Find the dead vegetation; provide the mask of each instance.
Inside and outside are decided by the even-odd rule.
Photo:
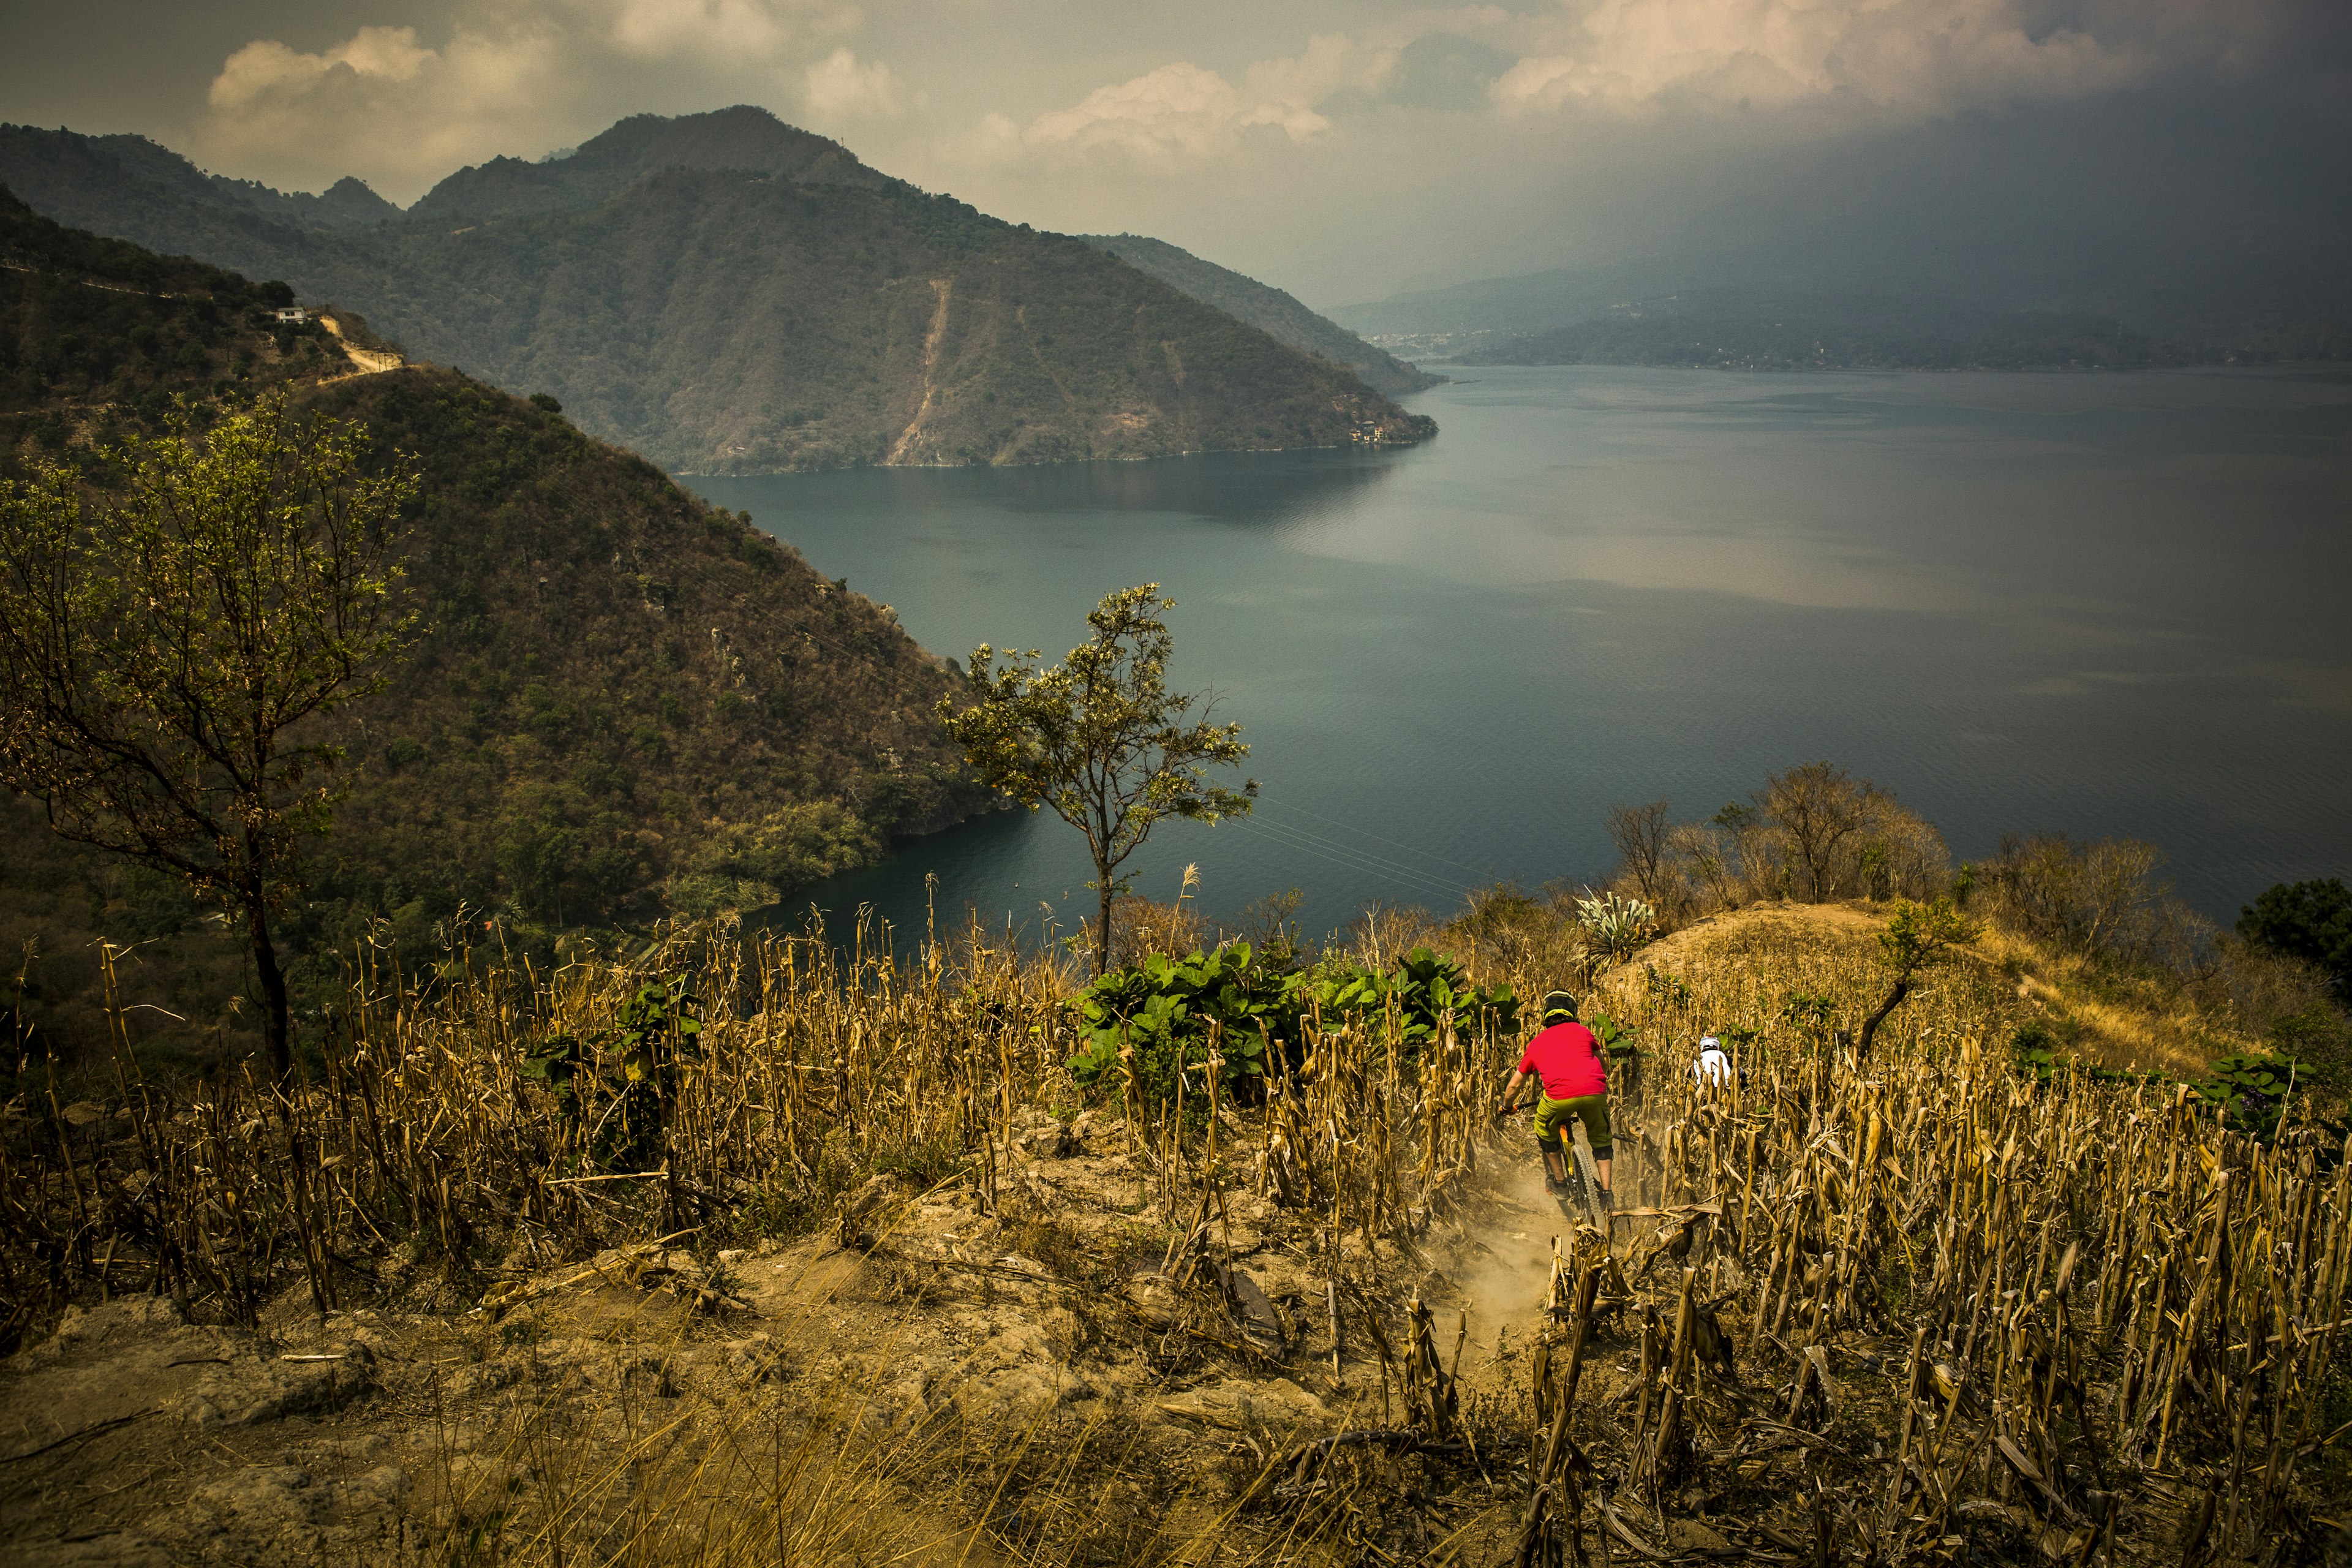
[[[473,953],[426,983],[383,964],[355,984],[324,1075],[283,1097],[235,1082],[182,1100],[140,1079],[125,1051],[111,1091],[11,1107],[0,1193],[11,1333],[41,1345],[9,1369],[26,1432],[0,1459],[19,1479],[11,1531],[47,1531],[91,1467],[153,1453],[163,1415],[80,1430],[38,1378],[94,1378],[113,1351],[45,1329],[69,1301],[197,1320],[225,1370],[368,1347],[367,1375],[303,1417],[392,1444],[345,1461],[240,1447],[242,1468],[211,1479],[162,1468],[105,1504],[152,1523],[224,1487],[285,1527],[209,1542],[321,1540],[363,1503],[386,1523],[340,1536],[355,1560],[1132,1562],[2318,1562],[2340,1527],[2351,1237],[2340,1145],[2298,1104],[2269,1145],[2242,1138],[2175,1089],[2017,1073],[2006,1042],[2028,1005],[1996,964],[1955,963],[1927,978],[1861,1061],[1837,1043],[1884,987],[1858,915],[1851,938],[1792,918],[1718,921],[1604,974],[1601,1000],[1652,1054],[1619,1078],[1619,1212],[1605,1235],[1536,1196],[1523,1131],[1493,1128],[1487,1110],[1517,1040],[1448,1034],[1408,1055],[1379,1017],[1312,1020],[1313,1050],[1237,1106],[1213,1088],[1149,1121],[1110,1095],[1088,1110],[1060,1064],[1075,1045],[1057,973],[975,940],[900,964],[818,941],[678,942],[541,973]],[[1453,943],[1526,992],[1554,974],[1566,937],[1496,900],[1466,914]],[[1735,1035],[1743,1081],[1701,1094],[1681,1065],[1699,1031]],[[120,1374],[172,1420],[194,1420],[188,1368]],[[1379,916],[1359,938],[1388,953],[1430,934],[1410,916]],[[584,1043],[562,1088],[525,1070],[560,1038]]]

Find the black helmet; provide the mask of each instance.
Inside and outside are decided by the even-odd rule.
[[[1563,1021],[1574,1021],[1577,1016],[1578,1001],[1574,995],[1564,991],[1554,990],[1546,994],[1542,1001],[1541,1020],[1546,1026]]]

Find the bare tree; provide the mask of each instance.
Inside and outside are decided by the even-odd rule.
[[[1835,886],[1839,852],[1843,845],[1868,824],[1875,789],[1868,780],[1858,781],[1826,761],[1794,767],[1768,778],[1764,789],[1754,796],[1767,819],[1784,835],[1789,849],[1807,878],[1810,902],[1826,901]]]
[[[1663,910],[1666,906],[1668,803],[1663,799],[1642,805],[1615,805],[1607,814],[1607,831],[1621,858],[1624,875],[1632,879],[1643,900]]]

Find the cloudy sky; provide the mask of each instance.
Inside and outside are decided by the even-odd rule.
[[[1154,233],[1284,285],[1326,308],[1418,286],[1731,240],[1762,206],[1780,213],[1853,189],[1900,190],[1993,159],[1979,187],[2056,165],[2097,192],[2129,191],[2143,220],[2174,183],[2225,205],[2254,168],[2278,179],[2277,204],[2350,205],[2335,179],[2352,132],[2352,6],[2338,0],[1542,0],[1450,9],[1335,0],[211,0],[207,5],[0,0],[0,120],[152,135],[213,171],[307,190],[352,174],[404,204],[454,168],[499,153],[534,157],[582,141],[621,116],[754,103],[840,139],[876,166],[1013,219],[1069,231]]]

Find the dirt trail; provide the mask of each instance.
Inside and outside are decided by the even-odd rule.
[[[350,379],[354,375],[384,373],[400,368],[406,363],[402,355],[360,348],[346,341],[340,324],[332,316],[322,316],[319,319],[327,331],[341,343],[345,353],[357,369],[347,375],[327,378],[329,382]]]
[[[0,1366],[0,1463],[16,1484],[0,1504],[0,1563],[252,1562],[321,1553],[355,1563],[412,1563],[425,1543],[492,1511],[520,1529],[551,1472],[537,1454],[551,1423],[586,1437],[574,1471],[608,1462],[680,1417],[724,1418],[757,1389],[889,1443],[945,1419],[982,1432],[1041,1433],[1058,1443],[1109,1428],[1131,1435],[1139,1474],[1166,1477],[1167,1519],[1212,1518],[1264,1454],[1352,1428],[1389,1425],[1378,1352],[1361,1317],[1378,1300],[1396,1343],[1395,1307],[1417,1290],[1448,1353],[1462,1333],[1462,1404],[1523,1398],[1560,1212],[1543,1194],[1536,1158],[1507,1138],[1454,1218],[1369,1255],[1352,1233],[1342,1244],[1343,1351],[1333,1374],[1327,1291],[1332,1264],[1313,1213],[1283,1211],[1239,1186],[1192,1268],[1140,1197],[1122,1125],[1090,1114],[1070,1128],[1029,1111],[992,1214],[969,1187],[915,1194],[887,1182],[871,1196],[875,1237],[849,1249],[826,1237],[698,1259],[655,1246],[617,1250],[583,1265],[513,1269],[476,1310],[431,1306],[425,1270],[388,1277],[383,1305],[317,1317],[303,1296],[281,1300],[259,1332],[188,1324],[168,1300],[132,1297],[72,1316],[50,1342]],[[1217,1304],[1218,1265],[1261,1294],[1275,1320],[1263,1325]],[[1632,1255],[1654,1221],[1620,1222],[1620,1254]],[[1606,1389],[1622,1376],[1602,1361],[1592,1375]],[[1515,1503],[1496,1492],[1497,1529]]]

